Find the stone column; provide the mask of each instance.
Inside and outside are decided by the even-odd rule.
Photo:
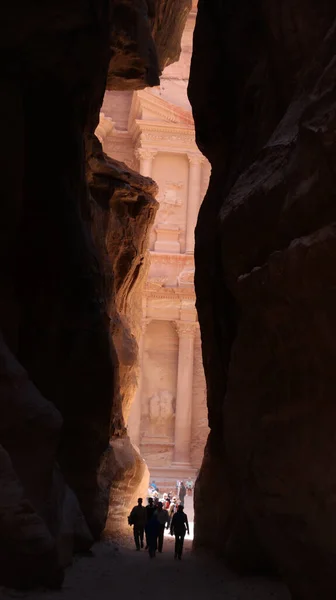
[[[155,150],[144,148],[138,148],[137,153],[136,153],[140,163],[140,167],[139,170],[141,175],[148,177],[152,177],[152,165],[153,159],[157,153]]]
[[[175,433],[174,464],[185,465],[190,465],[191,430],[192,420],[192,405],[193,369],[194,347],[194,340],[197,323],[193,322],[177,321],[176,326],[179,338],[178,369],[175,420]]]
[[[140,446],[140,437],[141,415],[141,397],[142,391],[143,369],[143,361],[144,339],[145,334],[147,326],[150,321],[147,319],[142,320],[142,328],[141,335],[139,341],[139,375],[138,386],[134,400],[131,409],[127,425],[128,433],[132,443],[133,444],[138,447]]]
[[[186,221],[186,253],[190,254],[194,252],[194,235],[201,199],[201,187],[202,165],[204,158],[202,155],[194,154],[188,155],[189,163],[189,174],[188,197]]]

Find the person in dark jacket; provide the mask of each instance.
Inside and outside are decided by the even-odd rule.
[[[147,521],[149,521],[156,510],[153,502],[153,498],[151,497],[148,498],[148,503],[146,507],[146,511]]]
[[[146,535],[147,545],[149,553],[149,557],[153,559],[156,555],[157,545],[157,540],[159,533],[160,529],[160,525],[155,512],[150,519],[146,524]]]
[[[171,523],[170,530],[170,534],[175,536],[175,554],[173,558],[181,560],[182,556],[184,540],[186,532],[187,532],[189,536],[189,527],[187,515],[184,512],[184,508],[181,503],[178,507],[177,512],[173,516]]]
[[[133,526],[134,542],[135,540],[136,550],[138,551],[144,546],[143,542],[144,536],[144,532],[146,521],[146,508],[142,506],[143,499],[138,497],[138,505],[134,506],[128,518],[129,524]]]
[[[153,498],[151,497],[148,498],[148,503],[146,507],[146,522],[149,523],[156,509],[154,505]],[[148,548],[148,544],[147,531],[146,534],[146,551]]]
[[[163,548],[164,536],[164,532],[167,522],[168,524],[169,519],[168,512],[167,510],[163,508],[163,503],[159,501],[158,507],[155,513],[157,519],[159,523],[159,530],[157,544],[157,548],[159,553],[162,553]]]

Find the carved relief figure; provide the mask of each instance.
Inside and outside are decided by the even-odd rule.
[[[175,208],[182,206],[182,200],[180,196],[180,192],[183,187],[183,182],[179,181],[179,182],[166,181],[164,186],[162,195],[158,197],[160,204],[160,216],[163,223],[167,223],[170,217],[173,213]]]
[[[170,419],[174,416],[173,401],[173,395],[168,391],[162,391],[160,395],[160,420],[165,423],[166,421]]]
[[[170,434],[170,428],[174,414],[174,409],[173,404],[174,398],[172,393],[167,390],[161,390],[153,395],[149,400],[149,406],[150,426],[151,434],[156,436],[166,436]]]
[[[159,421],[160,417],[160,399],[159,394],[154,394],[149,400],[149,408],[150,418],[152,423]]]

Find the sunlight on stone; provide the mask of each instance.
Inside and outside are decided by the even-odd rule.
[[[126,163],[130,167],[155,180],[159,186],[158,200],[159,208],[150,238],[148,276],[144,287],[142,303],[142,325],[139,343],[140,363],[139,384],[128,421],[128,429],[131,440],[148,465],[151,477],[162,491],[175,493],[176,480],[195,479],[199,470],[208,433],[206,397],[201,351],[200,333],[195,306],[194,271],[194,233],[198,212],[209,182],[210,164],[196,147],[194,126],[187,90],[196,13],[195,5],[189,16],[182,40],[182,51],[180,60],[165,69],[159,87],[132,92],[106,92],[97,133],[107,154]]]

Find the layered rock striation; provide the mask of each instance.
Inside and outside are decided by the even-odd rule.
[[[282,2],[208,2],[200,0],[189,91],[195,117],[198,145],[212,163],[211,182],[199,216],[196,232],[196,285],[198,313],[201,325],[211,431],[197,487],[196,510],[196,544],[213,548],[243,572],[277,571],[286,579],[295,600],[334,599],[336,591],[335,564],[336,538],[334,528],[336,447],[334,441],[336,417],[334,397],[336,390],[334,363],[336,354],[334,323],[335,288],[333,278],[336,242],[335,214],[336,14],[335,3],[294,0]],[[217,526],[210,529],[206,510],[209,496],[217,499],[211,504]]]
[[[0,223],[0,391],[1,397],[0,454],[0,583],[26,588],[38,584],[56,587],[62,584],[62,567],[71,560],[72,551],[88,549],[105,527],[110,497],[110,488],[123,478],[121,445],[128,456],[132,453],[124,426],[123,401],[130,403],[125,372],[132,370],[137,351],[130,306],[144,259],[146,232],[155,213],[155,184],[128,171],[123,165],[106,160],[94,134],[106,85],[111,89],[133,89],[157,84],[161,70],[170,58],[156,48],[155,23],[160,23],[160,30],[167,28],[176,55],[179,33],[188,2],[171,2],[169,14],[162,12],[162,0],[104,0],[83,3],[76,0],[53,0],[44,4],[9,4],[2,9],[1,36],[2,55],[1,102],[1,124],[4,142],[1,149],[2,193],[2,217]],[[121,338],[132,340],[124,349]],[[116,455],[112,446],[121,439]],[[133,453],[133,465],[140,459]]]

